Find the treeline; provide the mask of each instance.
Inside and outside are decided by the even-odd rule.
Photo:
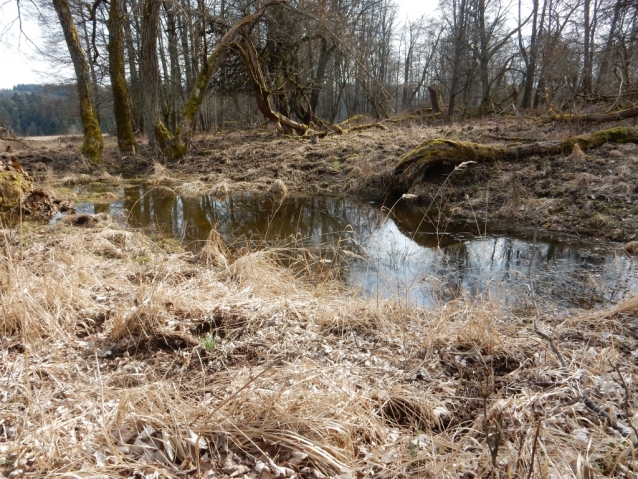
[[[334,123],[360,113],[381,119],[407,111],[432,112],[449,121],[473,115],[551,106],[556,110],[585,110],[598,102],[607,102],[611,110],[629,106],[638,98],[638,2],[627,0],[537,0],[512,2],[508,0],[441,0],[432,17],[411,18],[401,23],[394,0],[272,0],[266,3],[252,0],[94,0],[92,5],[76,0],[51,1],[77,75],[80,102],[94,102],[80,111],[87,134],[86,153],[99,158],[98,125],[88,113],[103,114],[93,93],[97,87],[111,86],[121,151],[135,151],[134,130],[144,131],[155,151],[174,158],[185,154],[195,129],[207,130],[230,121],[255,123],[268,119],[283,133],[326,134]]]
[[[3,118],[16,134],[23,136],[30,136],[64,134],[70,131],[78,133],[82,131],[82,126],[78,112],[77,89],[73,86],[65,86],[19,85],[10,90],[6,89],[0,90],[0,118]]]
[[[19,136],[33,136],[71,134],[77,134],[83,131],[82,123],[79,112],[79,103],[76,85],[31,85],[19,84],[10,89],[0,89],[0,118]],[[100,120],[104,130],[113,130],[114,120],[113,116],[109,109],[105,108],[105,116]],[[100,97],[105,107],[110,107],[110,91],[100,88]]]

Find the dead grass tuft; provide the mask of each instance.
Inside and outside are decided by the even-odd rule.
[[[280,179],[276,179],[270,186],[268,191],[272,194],[278,196],[284,196],[288,194],[288,189],[284,182]]]
[[[506,193],[505,200],[497,213],[499,216],[508,217],[521,217],[521,211],[524,211],[524,201],[532,196],[529,190],[522,185],[520,181],[517,173],[514,172],[504,175],[502,180],[506,187]]]
[[[571,191],[579,193],[583,195],[589,194],[595,186],[601,182],[601,178],[598,176],[587,172],[582,172],[577,175],[574,179],[567,182],[566,184],[568,191]]]
[[[154,186],[173,186],[180,183],[180,181],[170,176],[168,170],[162,165],[159,162],[155,161],[152,165],[150,174],[147,179],[147,184]]]
[[[638,241],[632,241],[623,245],[622,248],[627,254],[634,255],[638,255]]]
[[[573,147],[572,152],[568,158],[567,159],[568,161],[575,162],[582,162],[586,157],[586,155],[581,148],[578,143],[575,143]]]
[[[196,181],[182,183],[174,188],[174,190],[178,195],[187,196],[199,196],[210,190],[209,186],[199,180],[194,180]]]
[[[230,193],[231,189],[227,181],[223,181],[216,184],[212,187],[211,192],[214,196],[221,199],[225,199]]]
[[[90,175],[86,174],[80,174],[78,175],[72,175],[66,176],[61,180],[61,184],[66,187],[89,184],[96,179]]]
[[[212,264],[226,268],[228,268],[228,264],[227,257],[229,256],[229,252],[221,236],[217,231],[214,224],[209,234],[208,238],[199,255],[200,259],[207,264]]]

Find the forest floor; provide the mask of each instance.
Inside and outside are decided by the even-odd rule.
[[[450,125],[388,124],[384,127],[340,135],[330,135],[313,144],[309,139],[280,137],[271,130],[228,130],[196,137],[189,155],[179,162],[165,164],[164,184],[170,188],[182,183],[190,183],[183,191],[200,194],[218,190],[221,184],[230,191],[266,191],[278,178],[293,192],[348,194],[360,198],[393,201],[384,197],[384,192],[397,161],[424,139],[440,137],[450,139],[502,145],[557,139],[610,127],[610,125],[581,125],[548,123],[539,119],[487,118]],[[450,175],[451,170],[440,171],[409,191],[418,196],[417,201],[428,207],[434,207],[450,216],[512,221],[528,226],[538,221],[543,229],[624,242],[638,239],[638,144],[606,144],[580,158],[564,155],[545,157],[536,156],[519,161],[471,165]],[[60,186],[60,180],[66,178],[66,184],[110,181],[107,175],[98,176],[105,170],[112,175],[149,175],[153,173],[151,157],[142,145],[142,155],[122,159],[118,156],[114,137],[106,136],[105,163],[97,169],[79,158],[80,136],[55,138],[47,141],[27,141],[30,149],[16,153],[27,168],[43,178],[48,175],[51,186]],[[94,173],[93,178],[73,179],[79,172]]]

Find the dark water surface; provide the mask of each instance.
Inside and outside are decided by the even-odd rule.
[[[381,298],[396,296],[409,303],[428,306],[466,294],[490,296],[501,301],[507,306],[524,306],[529,304],[527,277],[533,242],[533,230],[512,224],[489,224],[437,222],[437,214],[402,200],[390,210],[381,206],[339,197],[319,196],[288,196],[280,203],[264,194],[236,194],[222,200],[212,196],[183,197],[141,186],[125,190],[125,200],[109,204],[81,204],[76,208],[78,212],[89,213],[107,212],[136,228],[155,236],[174,237],[193,250],[198,250],[207,238],[213,223],[226,240],[238,246],[266,242],[271,246],[306,247],[314,262],[328,265],[338,263],[341,276],[347,283],[360,286],[364,294]],[[619,300],[638,289],[638,265],[608,244],[591,240],[582,241],[570,236],[545,233],[538,236],[532,274],[537,296],[547,308],[591,307]]]

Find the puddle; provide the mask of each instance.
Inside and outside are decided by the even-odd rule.
[[[107,204],[78,204],[77,213],[108,212],[117,219],[154,236],[178,238],[187,248],[197,251],[206,239],[213,223],[226,240],[238,246],[267,242],[272,246],[291,246],[308,248],[309,263],[328,265],[338,263],[341,278],[348,283],[360,287],[363,294],[381,298],[396,296],[409,303],[426,306],[456,298],[463,294],[483,295],[498,299],[507,307],[524,307],[530,305],[527,279],[533,241],[533,230],[511,224],[437,223],[435,214],[401,200],[391,211],[380,206],[338,197],[318,196],[289,196],[280,203],[263,194],[236,194],[222,201],[211,196],[183,197],[141,186],[125,189],[125,200]],[[538,236],[532,274],[537,296],[546,308],[592,307],[619,300],[638,289],[638,269],[634,261],[604,243],[578,240],[570,236],[544,233]]]

